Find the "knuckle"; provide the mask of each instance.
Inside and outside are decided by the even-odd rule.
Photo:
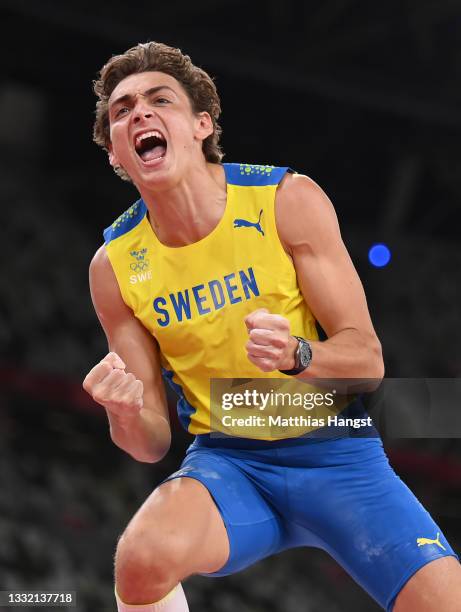
[[[263,312],[261,312],[257,314],[255,318],[258,323],[262,326],[270,320],[271,315],[268,314]]]
[[[110,365],[113,360],[113,353],[108,353],[100,362],[100,364],[109,365]]]
[[[105,401],[103,395],[99,392],[94,392],[92,395],[93,399],[98,403],[102,404]]]
[[[130,395],[128,394],[124,394],[119,396],[118,401],[119,404],[125,407],[127,407],[131,405],[132,399]]]
[[[261,329],[257,328],[250,333],[250,340],[251,340],[256,344],[263,342],[266,336],[265,331]]]
[[[123,404],[123,400],[122,402],[120,396],[116,395],[111,395],[107,397],[106,398],[104,403],[106,404],[110,404],[111,408],[119,409]]]
[[[278,315],[273,315],[275,323],[276,321],[277,323],[279,328],[282,329],[288,329],[289,327],[289,323],[288,319],[287,319],[281,315],[276,314]]]
[[[287,346],[288,342],[288,338],[277,336],[274,339],[274,346],[278,347],[276,348],[279,349],[283,349]]]
[[[101,361],[98,367],[99,371],[100,371],[101,375],[107,376],[112,370],[112,367],[109,362],[102,360],[104,361]]]
[[[110,373],[108,377],[109,380],[111,384],[119,384],[127,375],[123,370],[117,369],[113,369]]]
[[[137,398],[132,395],[134,394],[125,394],[122,399],[121,402],[127,412],[131,413],[135,413],[137,411],[138,407],[138,402]]]

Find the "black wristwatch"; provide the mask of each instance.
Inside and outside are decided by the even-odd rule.
[[[312,358],[312,350],[309,342],[303,338],[296,336],[292,336],[298,340],[298,346],[295,352],[294,359],[295,357],[295,365],[293,369],[287,370],[278,370],[282,373],[288,375],[296,375],[302,372],[310,365]]]

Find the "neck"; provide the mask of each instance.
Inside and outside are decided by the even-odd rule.
[[[192,168],[186,177],[170,188],[159,192],[141,189],[141,195],[148,209],[149,220],[157,237],[165,246],[176,247],[187,245],[202,239],[210,233],[216,226],[224,213],[227,195],[226,190],[226,184],[223,167],[218,164],[205,163],[201,166]]]

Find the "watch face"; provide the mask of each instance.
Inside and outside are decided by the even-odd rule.
[[[310,348],[308,344],[304,342],[300,342],[300,348],[299,352],[300,364],[302,367],[306,367],[309,365],[311,358],[311,352]]]

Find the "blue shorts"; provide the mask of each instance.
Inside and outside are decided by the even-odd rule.
[[[459,558],[448,543],[441,530],[421,504],[391,468],[379,437],[306,438],[269,442],[240,439],[221,439],[202,434],[190,446],[180,469],[168,478],[189,477],[199,480],[210,492],[224,520],[230,542],[230,557],[221,570],[208,576],[223,576],[237,572],[270,555],[289,548],[311,546],[325,550],[386,610],[392,610],[395,598],[408,579],[421,567],[431,561],[449,555]]]

